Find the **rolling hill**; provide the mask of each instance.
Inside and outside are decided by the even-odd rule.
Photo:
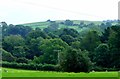
[[[111,27],[113,25],[117,24],[118,22],[113,20],[109,20],[108,22],[108,20],[104,21],[91,21],[77,20],[58,20],[54,21],[49,20],[42,22],[35,22],[31,23],[19,24],[22,25],[32,27],[34,29],[38,27],[42,30],[49,27],[51,25],[49,24],[56,23],[59,25],[58,29],[65,28],[72,28],[76,30],[82,34],[84,34],[89,31],[91,30],[95,30],[96,31],[101,35],[101,34],[105,28],[106,30],[107,27]],[[68,21],[73,23],[70,25],[68,24],[67,26],[66,23]]]

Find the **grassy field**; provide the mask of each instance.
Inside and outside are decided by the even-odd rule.
[[[44,21],[44,22],[33,22],[33,23],[20,24],[21,25],[29,26],[33,28],[40,27],[41,29],[43,29],[49,26],[50,22]],[[92,22],[95,23],[97,25],[102,23],[101,21],[84,21],[85,24],[88,24]],[[66,26],[62,24],[59,25],[60,26],[60,28],[70,27],[70,28],[78,29],[78,26],[74,26],[74,27],[73,26]],[[80,22],[82,22],[83,20],[72,20],[74,24],[80,24]],[[64,22],[65,20],[56,20],[57,23]],[[75,28],[74,28],[75,27]]]
[[[46,28],[46,26],[47,28],[50,23],[48,22],[35,22],[31,23],[21,24],[21,25],[33,27],[32,28],[40,27],[42,29]]]
[[[118,77],[118,72],[97,72],[83,73],[85,72],[78,73],[74,73],[60,72],[45,71],[39,71],[25,70],[16,69],[6,68],[2,68],[2,77]],[[7,69],[7,73],[6,71]]]

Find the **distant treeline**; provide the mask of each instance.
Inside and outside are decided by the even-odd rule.
[[[105,70],[120,70],[120,25],[116,25],[112,26],[111,22],[101,23],[101,25],[97,26],[93,23],[89,24],[89,26],[87,25],[88,28],[92,28],[93,29],[89,29],[83,33],[79,32],[76,30],[72,28],[59,28],[59,24],[54,21],[55,22],[50,22],[50,26],[49,24],[48,27],[43,29],[39,28],[38,27],[34,29],[30,27],[21,25],[11,25],[13,24],[7,25],[7,23],[5,22],[1,22],[1,26],[0,28],[2,32],[2,43],[2,48],[0,48],[2,52],[3,67],[23,68],[24,69],[45,70],[52,70],[70,72],[88,72],[92,70],[100,70],[98,71]],[[73,25],[74,28],[73,22],[71,20],[67,20],[64,22],[60,24],[65,24],[66,26]],[[82,21],[79,26],[80,27],[85,27],[86,25]],[[96,28],[96,27],[100,27],[101,29]],[[50,21],[49,19],[48,22]]]

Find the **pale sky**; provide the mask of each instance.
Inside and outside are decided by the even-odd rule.
[[[54,20],[64,20],[68,19],[73,20],[88,20],[92,21],[105,20],[112,19],[110,20],[118,19],[118,1],[120,0],[0,0],[0,22],[3,21],[7,22],[9,24],[21,24],[25,23],[36,22],[45,21],[49,19]]]

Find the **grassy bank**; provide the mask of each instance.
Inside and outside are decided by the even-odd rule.
[[[2,68],[2,77],[118,77],[118,72],[94,72],[86,73],[82,72],[78,73],[74,73],[60,72],[52,72],[48,71],[50,72],[46,71],[38,71],[24,70],[14,69],[6,68]]]

